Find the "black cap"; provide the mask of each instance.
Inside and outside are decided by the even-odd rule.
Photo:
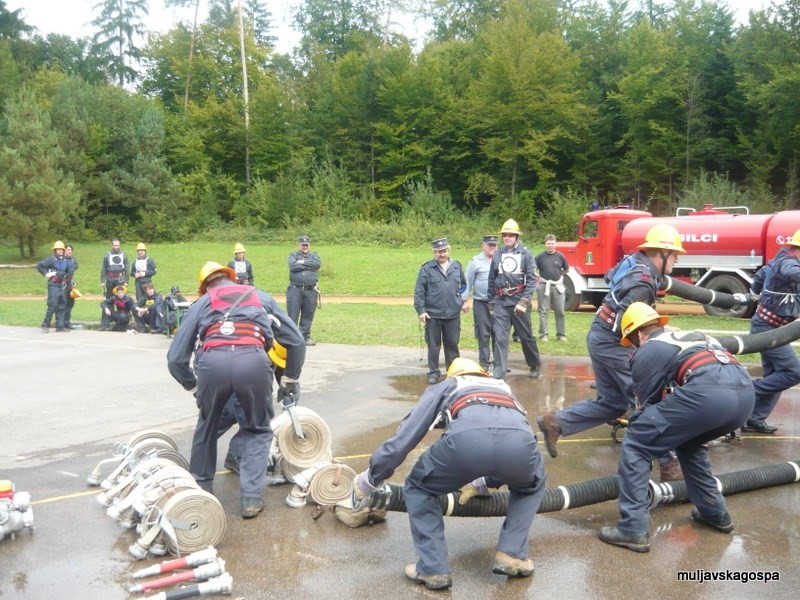
[[[297,240],[298,244],[310,244],[310,240],[308,236],[299,236]]]
[[[498,242],[498,236],[494,235],[484,235],[483,238],[483,243],[490,244],[495,244],[495,246]]]
[[[178,286],[173,286],[171,289],[171,293],[179,293],[180,291]]]
[[[441,238],[433,241],[432,246],[433,250],[437,251],[449,248],[449,244],[447,238]]]

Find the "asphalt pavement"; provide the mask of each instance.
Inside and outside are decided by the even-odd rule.
[[[252,521],[239,516],[238,478],[222,466],[228,439],[222,439],[214,490],[227,515],[227,533],[217,548],[233,578],[233,597],[249,600],[323,598],[527,598],[567,597],[573,600],[607,598],[794,598],[800,582],[800,486],[791,484],[729,496],[728,504],[737,529],[729,536],[693,524],[688,505],[657,506],[651,513],[651,553],[638,554],[606,545],[596,538],[599,526],[615,524],[618,514],[616,501],[536,516],[529,550],[537,568],[533,578],[513,580],[490,572],[501,517],[447,518],[446,531],[455,585],[447,592],[432,592],[403,578],[403,566],[415,560],[406,513],[390,512],[385,523],[350,530],[326,511],[315,521],[313,507],[290,508],[285,501],[292,484],[267,487],[263,494],[268,508]],[[119,527],[95,500],[100,489],[87,486],[86,477],[100,461],[111,456],[115,445],[146,429],[157,429],[172,437],[187,458],[197,412],[193,397],[170,378],[165,365],[169,339],[161,335],[134,335],[86,331],[42,334],[37,328],[0,327],[0,423],[0,476],[32,496],[35,528],[0,541],[0,600],[88,599],[127,600],[156,594],[127,594],[133,572],[159,560],[136,561],[127,553],[137,534]],[[373,449],[391,434],[426,386],[426,370],[418,349],[331,345],[321,341],[309,351],[301,382],[301,404],[315,410],[331,428],[334,457],[357,471],[365,469]],[[530,381],[518,345],[512,346],[510,383],[531,416],[591,396],[591,369],[587,359],[547,357],[547,344],[542,344],[543,377]],[[725,473],[800,459],[800,392],[788,391],[769,420],[781,428],[776,436],[749,436],[710,449],[715,473]],[[560,457],[546,460],[549,487],[600,478],[615,473],[619,447],[610,437],[610,427],[602,426],[559,442]],[[439,435],[433,431],[391,480],[399,485],[416,456]],[[680,571],[715,579],[704,583],[679,581]],[[741,582],[761,574],[762,581]]]

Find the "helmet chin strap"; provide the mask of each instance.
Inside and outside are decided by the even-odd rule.
[[[661,251],[660,256],[662,260],[661,271],[661,278],[663,278],[666,274],[665,272],[668,258],[672,252],[670,251]]]

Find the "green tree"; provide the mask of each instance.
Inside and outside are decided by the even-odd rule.
[[[141,57],[140,39],[147,31],[143,20],[149,13],[147,0],[102,0],[92,8],[99,14],[91,23],[98,29],[93,39],[98,54],[106,58],[106,70],[111,81],[116,81],[119,87],[123,87],[126,83],[134,83],[138,76],[137,71],[132,65],[138,63]]]
[[[485,35],[486,55],[480,76],[471,90],[471,115],[478,125],[482,152],[501,169],[509,195],[513,198],[522,184],[534,187],[553,180],[557,175],[558,158],[575,141],[573,132],[589,117],[587,107],[582,104],[576,79],[577,61],[561,35],[555,0],[512,0],[505,5],[502,18],[488,25]]]
[[[38,105],[32,91],[24,86],[15,98],[7,101],[3,118],[0,124],[0,230],[4,235],[17,240],[21,257],[33,257],[36,249],[46,238],[61,234],[78,208],[79,197],[71,177],[65,174],[58,166],[62,156],[56,134],[52,129],[48,114]]]
[[[10,12],[7,8],[5,0],[0,0],[0,40],[16,40],[33,31],[33,27],[25,23],[21,15],[24,13],[24,9],[18,9]]]

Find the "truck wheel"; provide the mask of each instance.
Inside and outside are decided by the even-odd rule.
[[[564,276],[565,294],[565,311],[573,312],[579,309],[581,303],[580,300],[580,295],[576,295],[573,283],[569,277]]]
[[[750,291],[744,281],[737,277],[732,275],[717,275],[710,280],[704,287],[715,292],[721,292],[729,294],[734,294],[739,293],[746,294]],[[707,314],[711,316],[723,317],[747,318],[751,317],[755,310],[753,303],[735,310],[726,309],[704,305],[704,309]]]

